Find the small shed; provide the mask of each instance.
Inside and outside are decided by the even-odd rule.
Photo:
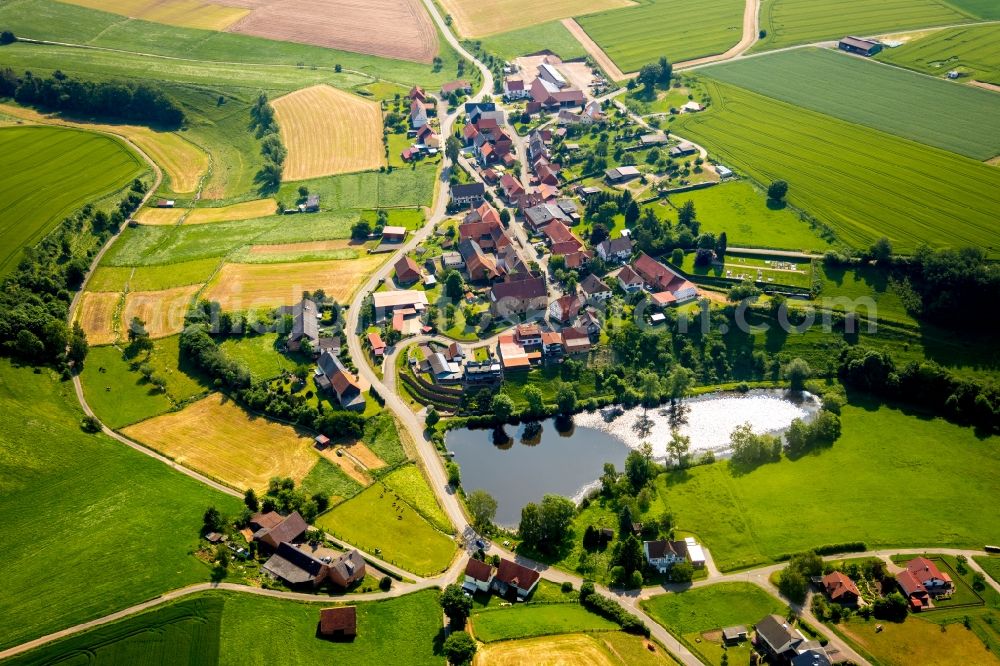
[[[723,640],[725,644],[729,645],[738,643],[746,640],[748,635],[747,627],[742,625],[738,625],[725,628],[722,630]]]
[[[354,638],[357,634],[357,620],[356,607],[352,606],[321,609],[318,631],[319,635],[330,638]]]
[[[322,434],[318,434],[314,439],[316,446],[321,449],[325,449],[330,443],[330,439],[326,436]]]
[[[407,232],[406,228],[402,226],[384,226],[382,233],[382,242],[400,242],[404,240]]]

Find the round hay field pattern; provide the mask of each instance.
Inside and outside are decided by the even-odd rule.
[[[317,85],[290,93],[272,101],[282,138],[288,152],[284,167],[284,179],[291,181],[379,168],[385,164],[382,130],[381,110],[379,104],[326,85]]]
[[[158,416],[125,428],[124,434],[146,444],[184,464],[203,472],[237,488],[264,489],[273,476],[290,477],[299,482],[319,460],[312,448],[313,440],[292,427],[248,414],[222,394],[213,394],[186,407],[180,411]]]
[[[89,344],[94,345],[112,344],[116,338],[114,327],[114,314],[121,297],[120,292],[95,292],[85,291],[81,295],[76,317],[87,336]]]
[[[137,317],[145,323],[146,330],[152,338],[160,338],[179,333],[183,330],[184,317],[193,298],[201,287],[198,283],[159,291],[131,292],[126,294],[122,318],[126,327],[133,317]]]
[[[357,259],[293,263],[255,264],[225,264],[209,285],[203,297],[211,301],[218,301],[223,310],[231,311],[250,308],[289,305],[299,301],[304,290],[324,289],[327,296],[341,302],[348,301],[355,290],[384,260],[383,256],[367,255]]]
[[[257,36],[275,40],[308,44],[335,49],[426,63],[430,63],[438,52],[437,33],[421,0],[240,0],[253,8],[251,13],[227,28],[227,31]]]

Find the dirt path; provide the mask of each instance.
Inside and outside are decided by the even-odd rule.
[[[586,32],[573,18],[568,18],[561,21],[564,26],[581,44],[587,52],[604,71],[615,81],[627,80],[636,77],[637,73],[625,74],[607,54]]]
[[[973,80],[969,82],[969,86],[970,85],[992,91],[996,92],[1000,92],[1000,86],[992,83],[984,82],[976,80]]]

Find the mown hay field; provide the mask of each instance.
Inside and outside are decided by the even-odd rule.
[[[190,285],[155,291],[129,291],[125,296],[125,301],[121,317],[124,331],[135,316],[141,319],[151,338],[160,338],[180,333],[183,329],[185,316],[197,292],[201,289],[201,284]]]
[[[116,338],[114,315],[121,300],[121,292],[96,292],[88,291],[82,293],[76,311],[76,319],[80,324],[86,334],[90,345],[100,345],[113,343]]]
[[[368,0],[364,2],[343,0],[254,0],[252,12],[227,28],[229,32],[392,58],[428,63],[438,54],[437,32],[420,0]]]
[[[158,416],[123,429],[126,435],[167,455],[184,465],[194,468],[236,488],[265,489],[269,479],[275,476],[288,477],[299,480],[305,477],[318,460],[311,437],[295,428],[249,414],[223,395],[214,394],[189,405],[180,411]]]
[[[354,292],[383,261],[385,257],[369,255],[353,260],[316,261],[287,264],[225,264],[207,288],[203,296],[210,300],[219,302],[223,310],[235,310],[291,304],[299,300],[304,290],[324,289],[329,297],[340,302],[347,302]]]
[[[577,632],[613,631],[619,626],[577,603],[552,603],[550,604],[533,604],[491,608],[473,614],[471,618],[472,630],[478,640],[487,643],[539,636]]]
[[[656,61],[660,56],[666,56],[672,63],[721,53],[740,41],[742,34],[742,22],[745,4],[742,0],[716,0],[708,4],[697,0],[644,0],[640,6],[579,17],[576,21],[624,73],[637,71],[645,64]]]
[[[123,267],[99,266],[89,278],[86,287],[87,291],[124,291],[126,284],[131,291],[155,291],[188,285],[205,283],[220,265],[220,260],[215,258],[155,266]]]
[[[137,222],[144,225],[159,226],[176,224],[182,220],[184,224],[189,225],[253,219],[273,215],[277,208],[277,202],[273,199],[267,198],[218,207],[190,208],[159,208],[151,206],[142,208],[134,217]]]
[[[529,663],[556,664],[563,666],[612,666],[625,663],[611,655],[602,647],[597,638],[584,634],[568,634],[548,637],[509,641],[486,646],[478,651],[473,662],[474,666],[518,666]]]
[[[946,29],[929,33],[895,48],[885,49],[877,55],[876,59],[937,76],[944,76],[950,71],[959,71],[965,80],[976,80],[1000,85],[1000,25],[992,24]]]
[[[87,203],[93,203],[120,190],[146,170],[145,163],[117,139],[89,132],[55,127],[11,127],[0,129],[0,236],[0,276],[13,270],[21,258],[23,248],[35,245],[66,217]]]
[[[909,666],[913,664],[962,664],[972,666],[994,666],[1000,663],[1000,659],[986,648],[976,633],[967,629],[958,621],[946,626],[911,615],[903,622],[880,622],[874,619],[866,621],[859,618],[852,618],[838,627],[842,633],[859,645],[879,663],[888,666]]]
[[[65,0],[69,3],[139,19],[176,26],[209,30],[222,30],[249,13],[250,9],[199,0]]]
[[[867,0],[827,0],[820,2],[813,0],[763,0],[760,12],[760,27],[767,35],[755,45],[753,51],[825,40],[835,40],[847,35],[867,36],[896,31],[957,23],[971,20],[971,16],[960,11],[945,2],[937,0],[882,0],[878,3]]]
[[[806,49],[778,53],[712,66],[705,71],[710,77],[786,102],[980,160],[987,160],[1000,153],[1000,95],[983,89],[953,84],[896,68],[881,66],[868,60],[825,49]]]
[[[882,236],[889,237],[898,252],[912,252],[922,242],[937,246],[1000,247],[996,220],[1000,214],[1000,201],[993,195],[1000,187],[1000,170],[970,159],[758,95],[745,89],[708,81],[713,103],[709,111],[679,117],[674,132],[705,145],[713,155],[765,184],[781,178],[789,182],[789,202],[830,226],[841,240],[855,247],[866,247]]]
[[[292,181],[378,168],[386,164],[382,136],[382,120],[380,104],[323,84],[295,91],[272,101],[282,138],[288,152],[284,167],[283,180]]]
[[[631,0],[556,0],[546,3],[533,2],[529,0],[499,0],[489,3],[478,2],[477,0],[442,0],[442,5],[451,16],[461,36],[468,38],[477,38],[521,29],[559,19],[631,6],[637,4]]]
[[[148,155],[162,169],[168,186],[173,192],[182,193],[194,192],[201,177],[208,169],[208,156],[203,150],[173,132],[158,131],[148,127],[134,125],[93,123],[78,121],[70,121],[11,104],[0,104],[0,112],[34,122],[90,130],[118,135],[132,142]]]
[[[369,552],[381,549],[381,558],[419,575],[432,575],[447,569],[456,551],[456,545],[449,536],[436,529],[410,505],[401,500],[396,500],[393,493],[376,484],[325,513],[316,520],[317,526]]]
[[[0,359],[0,431],[4,432],[3,463],[0,467],[0,509],[5,517],[6,532],[31,537],[6,539],[0,613],[0,650],[61,629],[103,616],[177,588],[208,580],[209,568],[190,554],[197,548],[203,512],[211,504],[227,515],[238,514],[240,500],[220,493],[102,435],[88,435],[79,428],[81,413],[69,382],[59,381],[55,372],[35,373],[31,367],[16,367]],[[72,554],[73,566],[52,566],[52,557],[40,557],[41,553]],[[42,658],[28,663],[54,663]]]

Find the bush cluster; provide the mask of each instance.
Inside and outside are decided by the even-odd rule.
[[[593,582],[584,582],[580,590],[580,603],[588,609],[620,625],[625,632],[650,637],[649,627],[637,617],[627,611],[618,603],[595,592]]]

